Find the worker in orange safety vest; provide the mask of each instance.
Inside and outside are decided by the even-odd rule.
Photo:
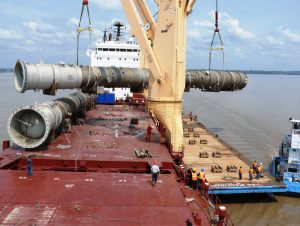
[[[202,168],[200,173],[197,174],[197,180],[198,178],[197,183],[198,181],[197,186],[198,190],[201,190],[203,187],[203,183],[206,181],[205,176],[204,168]]]
[[[256,174],[257,171],[257,166],[258,164],[256,160],[254,160],[253,165],[253,169]]]
[[[261,177],[261,173],[263,169],[263,167],[262,163],[260,163],[257,169],[257,180]]]
[[[239,170],[238,174],[239,172],[239,180],[242,180],[242,176],[243,172],[242,166],[240,166]]]
[[[191,178],[192,186],[195,190],[197,187],[197,173],[195,168],[192,168],[191,173]]]
[[[249,174],[249,179],[251,182],[253,178],[253,174],[254,172],[253,167],[250,167]]]

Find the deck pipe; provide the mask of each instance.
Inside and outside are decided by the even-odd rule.
[[[20,60],[18,60],[15,66],[14,73],[14,81],[17,91],[22,93],[28,90],[43,90],[45,94],[55,94],[55,90],[60,89],[69,89],[80,88],[84,91],[95,90],[95,86],[103,86],[109,88],[130,88],[134,92],[141,92],[148,86],[149,70],[145,69],[135,68],[98,67],[79,66],[66,64],[30,64]],[[218,92],[221,91],[233,91],[243,89],[247,83],[247,77],[245,73],[234,71],[215,71],[194,70],[186,72],[186,84],[185,91],[188,92],[192,88],[198,88],[204,91]]]
[[[66,117],[76,117],[80,114],[84,114],[84,112],[92,107],[95,100],[94,95],[85,94],[80,92],[76,92],[66,97],[55,100],[51,102],[47,102],[39,105],[33,106],[23,106],[16,109],[9,117],[7,127],[8,134],[11,140],[17,145],[23,148],[30,149],[35,148],[41,145],[46,141],[49,136],[51,132],[55,131],[61,124]]]

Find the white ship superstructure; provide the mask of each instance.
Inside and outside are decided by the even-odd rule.
[[[135,68],[139,67],[139,62],[140,48],[138,44],[134,42],[132,38],[127,41],[123,40],[121,33],[121,29],[124,29],[124,25],[123,22],[117,21],[114,23],[114,27],[116,27],[116,34],[114,38],[111,32],[107,38],[107,32],[105,29],[102,40],[98,40],[96,44],[96,48],[95,48],[89,52],[91,59],[91,66],[108,67],[118,67]]]
[[[139,68],[140,46],[131,38],[125,41],[121,31],[123,29],[125,29],[124,23],[120,21],[116,21],[112,26],[116,28],[114,38],[112,33],[109,33],[107,38],[108,31],[106,29],[104,32],[103,38],[97,41],[96,46],[93,50],[88,51],[88,55],[89,55],[91,59],[91,66],[104,67],[110,67],[133,68]],[[130,88],[114,88],[116,89],[109,88],[105,88],[104,91],[106,92],[115,93],[115,99],[126,99],[126,97],[131,96]]]

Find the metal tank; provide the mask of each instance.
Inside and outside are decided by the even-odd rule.
[[[7,127],[8,134],[10,138],[14,143],[23,148],[30,149],[35,148],[41,145],[46,141],[50,134],[58,128],[61,124],[65,118],[69,117],[73,118],[78,116],[80,114],[84,114],[85,111],[90,109],[93,105],[94,98],[93,95],[85,94],[80,92],[76,92],[68,96],[51,102],[47,102],[39,105],[33,106],[26,106],[20,107],[13,112],[9,117]]]
[[[99,67],[80,66],[63,64],[30,64],[23,62],[25,61],[18,60],[15,66],[14,73],[14,80],[15,86],[18,92],[24,92],[27,90],[43,90],[45,94],[55,94],[56,89],[69,89],[80,88],[84,91],[88,92],[94,90],[96,86],[104,86],[108,88],[124,87],[129,88],[134,92],[143,92],[144,88],[148,87],[149,72],[147,69],[131,68]],[[193,70],[186,73],[186,84],[185,91],[188,91],[192,88],[198,88],[204,91],[218,92],[221,91],[232,91],[239,90],[245,87],[247,83],[247,77],[245,73],[234,71],[215,71]]]

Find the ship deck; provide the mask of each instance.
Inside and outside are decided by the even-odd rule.
[[[197,203],[195,203],[195,194],[183,183],[179,183],[174,168],[174,162],[166,146],[159,143],[159,134],[155,127],[150,143],[145,141],[145,132],[147,127],[154,124],[148,113],[144,111],[143,107],[133,107],[117,105],[112,106],[100,105],[88,112],[85,120],[79,120],[77,124],[72,126],[71,133],[59,135],[54,142],[44,147],[31,151],[20,149],[13,145],[0,154],[0,225],[7,225],[100,225],[184,225],[188,218],[193,224],[210,225],[210,215],[204,210],[210,207],[209,203],[199,195]],[[153,163],[158,164],[161,168],[158,184],[152,187],[150,168]],[[33,171],[33,177],[26,176],[26,159],[28,155],[32,155]],[[152,156],[148,158],[138,158],[135,153],[135,148],[147,149]],[[116,122],[119,126],[119,138],[114,138],[114,126]],[[130,129],[129,125],[132,118],[138,118],[139,122]]]
[[[184,199],[173,175],[162,174],[158,183],[155,187],[150,184],[149,175],[145,174],[109,173],[81,172],[74,172],[36,171],[32,177],[28,177],[24,175],[24,171],[0,171],[1,182],[0,193],[0,209],[1,213],[0,218],[1,225],[117,225],[183,225],[187,218],[192,219],[191,213]]]
[[[257,180],[256,178],[256,174],[253,175],[253,181],[249,180],[248,172],[252,163],[236,150],[214,134],[210,133],[202,124],[197,121],[193,120],[186,116],[183,120],[184,128],[184,141],[185,149],[183,162],[190,168],[196,168],[198,173],[203,167],[205,170],[205,175],[208,182],[210,183],[211,193],[222,194],[260,193],[286,192],[286,188],[285,184],[276,181],[269,173],[264,170],[262,173],[262,177]],[[239,180],[238,171],[241,165],[243,172],[243,176],[242,180]]]

